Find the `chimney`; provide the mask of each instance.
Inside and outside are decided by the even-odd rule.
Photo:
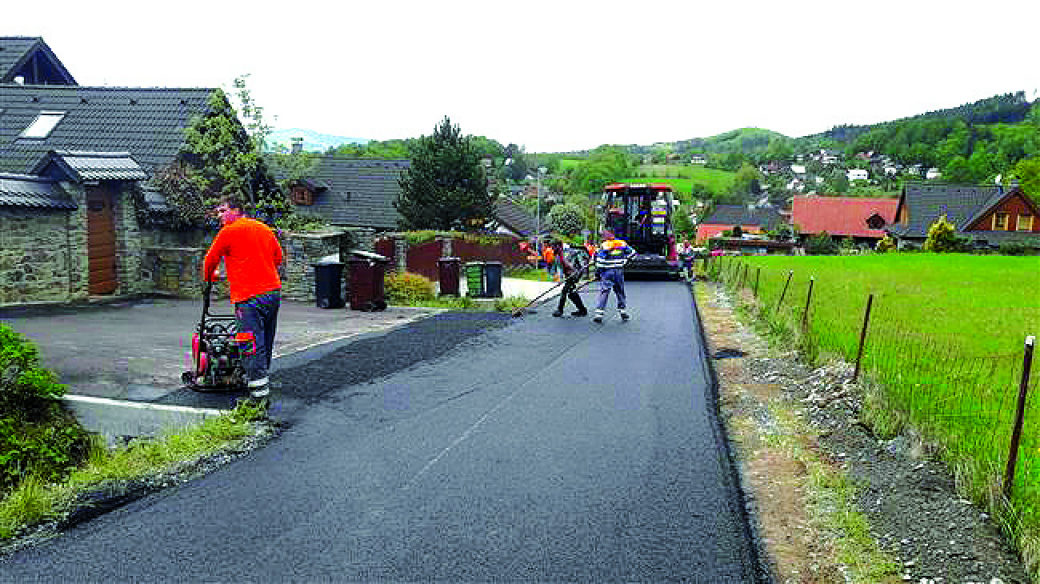
[[[291,154],[297,154],[303,151],[304,137],[292,137],[291,140]]]

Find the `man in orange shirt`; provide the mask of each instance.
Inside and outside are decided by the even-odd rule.
[[[271,229],[261,222],[245,217],[241,205],[233,199],[229,198],[221,202],[214,211],[223,225],[206,254],[203,267],[203,279],[208,282],[215,282],[220,261],[224,261],[230,292],[231,301],[234,305],[238,331],[235,338],[242,346],[244,358],[242,363],[248,378],[247,385],[253,398],[264,398],[270,393],[268,371],[270,366],[280,300],[281,283],[277,269],[283,260],[283,251]]]

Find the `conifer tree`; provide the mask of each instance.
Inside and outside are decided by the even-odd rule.
[[[404,230],[418,230],[422,229],[480,231],[493,216],[493,198],[488,192],[484,170],[478,153],[472,146],[470,136],[463,136],[458,126],[451,123],[447,115],[435,129],[431,136],[421,136],[412,148],[411,164],[400,179],[401,193],[394,206],[402,216],[399,227]]]

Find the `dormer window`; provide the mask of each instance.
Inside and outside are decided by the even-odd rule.
[[[34,138],[39,139],[46,138],[63,118],[66,112],[51,112],[43,111],[34,120],[22,133],[19,138]]]
[[[294,187],[292,190],[292,202],[297,205],[305,206],[309,206],[313,205],[313,195],[310,189],[303,187]]]

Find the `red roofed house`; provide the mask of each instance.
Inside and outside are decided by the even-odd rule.
[[[822,196],[795,196],[793,200],[791,222],[795,225],[800,237],[804,238],[808,236],[825,232],[834,237],[852,237],[855,243],[872,245],[885,236],[884,228],[894,221],[899,199],[889,198],[820,197]]]

